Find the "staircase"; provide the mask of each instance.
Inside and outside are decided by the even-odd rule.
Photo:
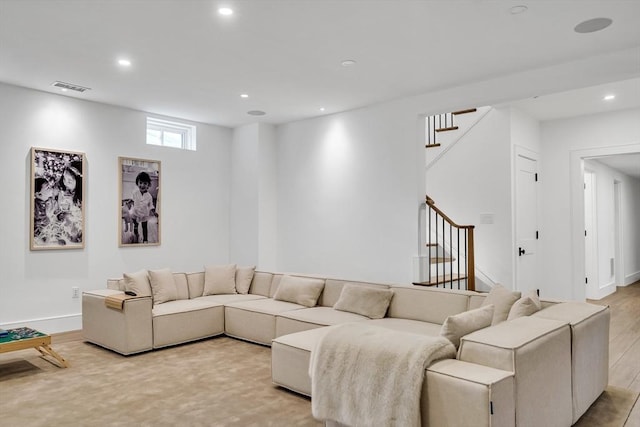
[[[418,286],[431,286],[455,289],[475,290],[474,234],[474,225],[459,225],[453,221],[436,206],[434,201],[427,195],[425,202],[420,208],[425,210],[424,218],[425,226],[424,246],[426,254],[422,258],[426,258],[428,264],[423,266],[420,280],[412,283]]]
[[[426,142],[426,148],[432,148],[439,147],[442,145],[437,141],[438,133],[454,131],[459,129],[455,122],[456,117],[465,114],[474,113],[478,110],[475,108],[471,108],[469,109],[461,110],[443,114],[433,115],[426,118],[425,128]]]

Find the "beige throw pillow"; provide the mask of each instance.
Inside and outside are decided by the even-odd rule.
[[[307,307],[314,307],[324,287],[325,279],[307,278],[284,275],[281,279],[278,287],[274,296],[275,300],[285,301],[303,305]]]
[[[351,284],[345,284],[338,300],[333,307],[337,310],[350,312],[358,314],[374,319],[379,319],[384,317],[393,295],[393,290],[382,288],[379,289]]]
[[[153,301],[154,305],[176,300],[178,299],[178,294],[174,276],[170,269],[154,270],[149,270],[149,279],[153,295]]]
[[[203,296],[221,294],[236,294],[236,285],[235,281],[236,267],[235,263],[230,265],[214,266],[209,266],[205,267],[204,288]]]
[[[517,318],[531,315],[535,313],[541,309],[541,303],[537,294],[535,290],[529,292],[529,293],[516,301],[511,308],[508,315],[507,320],[512,320]]]
[[[485,328],[491,325],[494,313],[494,305],[486,305],[476,309],[471,310],[447,317],[441,328],[440,335],[450,341],[457,349],[459,346],[461,337],[477,330]]]
[[[125,287],[125,291],[131,291],[135,293],[139,296],[152,296],[151,286],[150,285],[147,270],[142,270],[132,273],[124,273],[123,275]]]
[[[248,294],[250,287],[255,272],[256,266],[249,266],[247,267],[237,267],[235,275],[235,285],[237,293],[242,294]]]
[[[516,291],[512,291],[497,283],[491,290],[486,297],[481,306],[494,305],[494,311],[492,325],[500,323],[506,320],[513,304],[521,297],[521,293]]]

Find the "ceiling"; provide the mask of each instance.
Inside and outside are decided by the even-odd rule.
[[[467,0],[237,0],[220,1],[190,0],[0,0],[0,81],[39,90],[60,93],[51,84],[57,80],[92,88],[81,94],[68,92],[64,95],[195,121],[232,127],[258,121],[277,124],[352,109],[379,102],[480,81],[633,48],[640,46],[640,0],[557,0],[553,1]],[[580,35],[572,30],[579,22],[596,17],[610,17],[614,24],[600,32]],[[529,107],[548,120],[562,101],[550,96],[534,101],[547,107]],[[585,101],[577,97],[567,102],[571,111],[584,111]],[[217,11],[220,6],[231,6],[234,15],[221,17]],[[131,60],[131,67],[123,68],[116,63],[121,57]],[[512,14],[512,6],[527,5],[525,13]],[[267,112],[261,117],[247,115],[251,109]],[[341,66],[343,60],[356,60],[355,66]],[[640,103],[637,90],[634,101]]]

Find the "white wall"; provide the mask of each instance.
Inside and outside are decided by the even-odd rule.
[[[277,197],[276,178],[277,168],[275,130],[273,125],[255,123],[234,129],[231,150],[232,177],[231,183],[230,224],[230,260],[240,265],[256,265],[258,269],[269,271],[277,270]]]
[[[47,333],[80,328],[80,299],[72,299],[72,287],[79,287],[81,291],[105,287],[107,277],[121,277],[123,272],[168,267],[175,271],[200,271],[205,263],[223,263],[229,261],[229,206],[231,129],[197,123],[198,151],[192,152],[146,145],[146,114],[141,112],[0,84],[0,153],[5,165],[0,170],[0,181],[5,184],[0,222],[0,270],[3,274],[0,284],[0,325],[30,324],[39,327]],[[86,247],[82,250],[29,251],[30,193],[30,150],[31,146],[84,152],[87,159],[85,213],[86,217]],[[162,242],[160,246],[119,248],[117,235],[120,216],[118,200],[118,156],[136,157],[162,161],[161,192]]]
[[[568,299],[584,299],[584,242],[580,245],[580,230],[584,230],[583,204],[582,195],[580,191],[582,178],[578,176],[581,172],[575,165],[582,155],[587,156],[618,153],[627,150],[637,151],[634,147],[640,145],[640,110],[635,109],[590,116],[584,116],[561,120],[542,122],[541,181],[542,237],[539,248],[542,255],[542,274],[541,287],[547,295]]]

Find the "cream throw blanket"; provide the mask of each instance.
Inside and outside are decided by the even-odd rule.
[[[320,339],[311,353],[310,374],[312,381],[312,412],[315,419],[336,421],[349,426],[420,426],[420,398],[426,367],[436,360],[455,357],[455,347],[446,338],[425,336],[368,325],[364,322],[354,322],[329,327],[333,329]]]

